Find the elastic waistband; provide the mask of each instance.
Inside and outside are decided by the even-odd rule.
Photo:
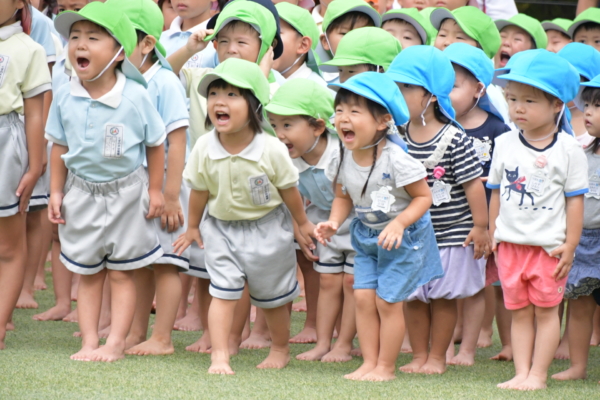
[[[234,221],[218,220],[229,225],[236,226],[245,227],[249,227],[261,225],[267,223],[272,220],[278,217],[279,215],[289,213],[289,212],[284,204],[281,204],[275,208],[268,213],[264,216],[258,219],[254,220],[238,220]]]
[[[354,226],[365,236],[372,237],[378,236],[385,228],[378,229],[370,228],[358,218],[356,218],[351,222],[350,230]],[[406,231],[413,232],[421,229],[431,222],[431,218],[428,210],[421,218],[411,225],[404,230]]]
[[[2,128],[9,127],[18,123],[21,124],[22,122],[19,117],[17,113],[13,111],[8,114],[0,115],[0,128]]]
[[[111,193],[116,193],[125,188],[133,186],[142,183],[148,183],[147,173],[143,167],[139,167],[129,175],[109,182],[89,182],[82,178],[75,175],[69,171],[66,184],[65,185],[66,188],[75,187],[85,192],[95,195],[107,195]]]
[[[600,229],[583,229],[582,232],[582,236],[588,237],[599,238],[600,238]]]

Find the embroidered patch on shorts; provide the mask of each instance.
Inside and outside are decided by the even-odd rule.
[[[258,176],[248,177],[249,181],[252,198],[254,205],[260,205],[268,203],[271,199],[270,189],[269,184],[269,180],[266,174]]]
[[[0,87],[2,87],[7,71],[10,58],[9,56],[4,55],[0,54]]]
[[[121,124],[107,124],[105,127],[104,152],[104,158],[120,158],[123,156],[123,152],[124,130],[124,126]]]

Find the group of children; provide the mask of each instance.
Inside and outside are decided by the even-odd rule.
[[[571,356],[571,368],[552,377],[560,380],[585,379],[594,315],[600,300],[600,274],[596,259],[600,248],[600,41],[600,9],[587,9],[572,22],[560,19],[542,23],[524,14],[496,22],[477,8],[460,4],[446,8],[401,8],[381,15],[364,0],[322,0],[311,16],[312,1],[233,0],[221,1],[83,0],[59,0],[54,23],[26,0],[0,0],[0,350],[16,303],[31,295],[36,272],[52,239],[52,264],[57,306],[35,318],[60,321],[70,313],[72,273],[79,275],[77,313],[83,345],[72,360],[115,361],[126,355],[162,355],[174,352],[171,334],[176,321],[192,311],[204,334],[189,350],[211,354],[210,374],[234,374],[228,360],[242,348],[270,347],[269,355],[257,368],[284,368],[290,360],[290,342],[316,343],[314,348],[295,357],[302,361],[345,362],[360,354],[365,362],[346,379],[380,381],[393,379],[400,349],[412,350],[413,360],[399,369],[405,373],[442,374],[448,364],[473,366],[478,343],[491,327],[494,311],[485,310],[487,293],[497,297],[497,321],[503,348],[498,359],[515,359],[515,377],[499,388],[526,390],[545,389],[548,369],[559,345],[563,298],[570,300],[565,341]],[[298,266],[303,276],[307,313],[304,331],[290,340],[290,311],[301,290],[297,277]],[[154,302],[157,316],[149,339],[146,332]],[[254,326],[249,330],[251,306],[257,307]],[[104,347],[98,341],[106,327],[109,332]],[[46,207],[51,227],[39,217]],[[186,310],[192,286],[195,304]],[[360,349],[352,346],[357,333]]]

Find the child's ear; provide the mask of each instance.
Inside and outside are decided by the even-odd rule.
[[[150,35],[148,35],[143,39],[142,43],[143,47],[142,48],[142,54],[146,55],[153,51],[157,42],[157,40],[154,36]]]
[[[386,114],[382,116],[378,122],[378,126],[377,129],[379,131],[386,130],[388,127],[388,123],[392,121],[392,117],[391,114]]]
[[[311,50],[312,46],[312,39],[307,36],[303,36],[301,40],[300,45],[296,51],[298,55],[304,54],[309,52]]]
[[[474,99],[478,99],[480,100],[486,93],[486,89],[483,83],[482,82],[478,82],[477,87],[477,92],[474,97],[476,98]]]
[[[317,137],[323,134],[326,130],[326,125],[324,120],[322,119],[318,119],[316,120],[317,124],[315,125],[317,125],[314,130],[314,136]]]
[[[557,114],[561,112],[564,105],[564,103],[558,99],[557,98],[554,102],[554,113]]]
[[[329,51],[331,51],[329,44],[325,36],[325,34],[321,34],[320,37],[320,41],[322,46],[324,50]]]

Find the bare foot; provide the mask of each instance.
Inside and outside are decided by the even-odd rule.
[[[205,353],[206,354],[210,353],[211,347],[211,343],[209,334],[204,333],[200,339],[191,345],[186,347],[186,351],[201,353]]]
[[[6,326],[6,331],[14,331],[15,329],[15,327],[14,322],[10,321],[9,321]]]
[[[480,333],[477,344],[478,349],[479,348],[486,348],[491,346],[492,344],[492,332],[490,332],[482,330]]]
[[[45,290],[47,289],[47,285],[42,277],[40,277],[36,276],[34,283],[34,290],[37,291],[41,290]]]
[[[323,356],[329,353],[329,348],[327,347],[321,347],[317,346],[312,349],[306,352],[300,354],[296,356],[296,359],[303,361],[318,361],[322,360]]]
[[[504,346],[498,354],[490,358],[491,360],[504,361],[512,361],[513,357],[512,348],[512,346]]]
[[[357,348],[353,348],[350,352],[350,355],[354,357],[362,357],[362,351],[360,347],[355,347]]]
[[[412,348],[409,343],[403,343],[401,349],[401,353],[409,354],[413,352],[412,349]]]
[[[591,338],[590,345],[592,346],[596,346],[600,345],[600,333],[596,332],[594,332]]]
[[[229,353],[230,356],[237,355],[239,352],[241,341],[241,339],[236,339],[234,340],[230,339],[228,343]]]
[[[266,348],[271,346],[271,341],[263,336],[261,335],[255,335],[253,332],[248,338],[241,343],[239,347],[243,349],[259,349]]]
[[[130,333],[127,337],[125,341],[125,349],[126,354],[131,354],[127,352],[127,351],[140,344],[146,342],[147,338],[146,336],[135,336]]]
[[[75,331],[77,332],[74,332],[72,336],[74,337],[78,337],[78,338],[82,337],[82,333],[79,331]]]
[[[316,343],[317,339],[316,333],[316,329],[312,328],[304,327],[304,329],[299,333],[293,337],[289,339],[290,344],[291,343]]]
[[[77,323],[78,321],[77,307],[75,309],[65,316],[62,320],[65,322],[73,322]]]
[[[231,369],[231,368],[228,362],[224,361],[212,361],[208,371],[209,374],[213,374],[232,375],[236,373]]]
[[[124,358],[124,347],[120,346],[114,346],[104,345],[93,351],[90,357],[90,361],[107,362],[113,362]]]
[[[473,366],[475,362],[475,354],[469,354],[459,351],[459,353],[451,359],[448,363],[448,364],[452,365],[469,366]]]
[[[257,310],[256,306],[251,306],[250,315],[250,322],[254,323],[256,320],[256,316]]]
[[[263,369],[281,369],[285,367],[289,363],[290,359],[289,347],[278,349],[272,347],[267,358],[260,363],[256,368]]]
[[[299,312],[305,312],[307,311],[307,307],[306,300],[304,297],[303,299],[297,302],[292,305],[292,311]]]
[[[396,377],[394,373],[394,367],[390,372],[391,369],[378,366],[370,372],[363,376],[360,380],[367,381],[389,381],[395,379]]]
[[[341,348],[334,345],[331,351],[324,355],[321,360],[323,362],[337,362],[335,363],[343,362],[347,362],[352,360],[351,350]]]
[[[70,356],[71,361],[72,360],[83,361],[91,361],[91,357],[93,352],[99,347],[95,346],[97,347],[88,346],[90,347],[82,347],[82,349],[78,352]]]
[[[553,375],[552,374],[552,379],[564,381],[565,380],[575,380],[586,379],[587,373],[585,369],[575,368],[572,367],[564,371]]]
[[[365,375],[374,370],[376,366],[375,365],[363,363],[358,369],[351,373],[344,376],[345,379],[354,380],[361,380]]]
[[[63,320],[71,311],[70,305],[67,307],[61,307],[57,305],[53,307],[42,313],[34,315],[31,319],[38,321],[56,321]]]
[[[131,355],[168,355],[174,353],[174,347],[172,342],[166,343],[152,338],[140,344],[129,349],[124,353]]]
[[[514,389],[524,391],[532,391],[537,390],[546,389],[547,387],[546,379],[537,377],[531,374],[530,374],[525,381],[520,384],[515,386]]]
[[[554,356],[555,359],[559,359],[564,360],[570,359],[570,355],[568,343],[567,341],[563,340],[558,347]]]
[[[195,313],[188,312],[188,314],[183,318],[175,322],[173,329],[181,331],[200,331],[202,327],[201,322],[199,316],[194,314]]]
[[[445,360],[441,360],[435,359],[430,356],[425,364],[419,369],[418,373],[429,374],[442,374],[446,371],[446,367]]]
[[[18,299],[16,306],[16,308],[23,309],[36,309],[38,308],[38,304],[35,300],[32,294],[22,291]]]
[[[421,357],[417,358],[413,358],[413,359],[410,363],[400,367],[399,370],[404,373],[418,373],[422,366],[426,363],[427,359],[426,357]]]
[[[519,385],[527,379],[527,375],[516,375],[516,376],[511,379],[511,380],[498,384],[497,387],[501,389],[513,389],[517,386]]]
[[[100,339],[107,339],[110,333],[110,325],[106,326],[108,327],[104,327],[104,328],[99,330],[98,335]]]

